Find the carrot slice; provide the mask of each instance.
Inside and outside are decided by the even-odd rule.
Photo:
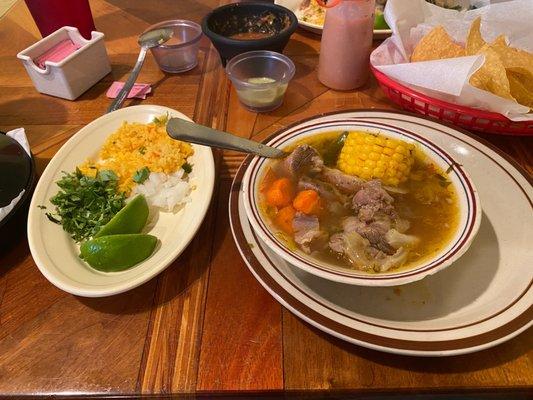
[[[275,220],[275,224],[283,231],[288,234],[292,235],[294,234],[293,225],[292,226],[293,221],[296,211],[290,204],[288,206],[281,208],[276,215]]]
[[[275,180],[267,191],[265,195],[266,201],[269,205],[276,207],[282,207],[286,206],[290,204],[293,198],[294,194],[293,186],[291,182],[288,178],[281,178],[276,180]]]
[[[313,190],[306,190],[299,192],[293,201],[293,207],[297,210],[303,213],[308,214],[316,214],[320,213],[321,209],[321,200],[319,195],[317,191]]]

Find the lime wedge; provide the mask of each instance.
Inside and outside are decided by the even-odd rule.
[[[139,233],[145,225],[148,217],[149,211],[148,205],[144,196],[144,195],[139,194],[130,201],[105,225],[102,228],[95,236],[95,238],[111,235],[133,233]]]
[[[377,9],[375,14],[374,29],[377,30],[386,30],[390,29],[384,18],[384,16],[382,12],[378,12]]]
[[[143,234],[115,234],[115,235],[99,237],[85,242],[80,246],[80,257],[95,269],[105,272],[115,272],[127,269],[139,263],[149,257],[153,252],[157,243],[157,239],[155,236]]]

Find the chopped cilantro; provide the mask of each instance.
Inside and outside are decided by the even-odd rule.
[[[114,181],[118,181],[118,178],[114,171],[110,170],[103,170],[98,172],[99,177],[103,182]],[[78,169],[77,172],[79,171]]]
[[[74,173],[67,173],[56,183],[61,190],[49,200],[55,207],[55,211],[46,213],[49,220],[62,226],[65,231],[69,233],[76,242],[80,242],[94,236],[124,205],[125,194],[118,191],[118,179],[115,173],[109,170],[99,171],[94,178],[85,175],[77,168]]]
[[[43,205],[40,205],[36,206],[40,209],[44,209],[42,210],[47,209],[47,207]]]
[[[53,217],[51,213],[47,213],[45,214],[46,216],[51,222],[61,225],[61,220],[57,219],[54,217]]]
[[[182,165],[182,169],[187,173],[190,174],[192,171],[192,165],[189,163],[187,162]]]
[[[168,112],[164,114],[166,115],[162,115],[158,117],[154,117],[152,121],[152,123],[156,124],[157,125],[166,125],[170,117]]]
[[[439,181],[440,186],[445,187],[446,187],[452,183],[445,177],[439,174],[435,174],[435,175]]]
[[[138,170],[137,170],[133,176],[133,181],[137,183],[141,184],[149,177],[150,171],[148,167],[144,167]]]
[[[141,155],[144,155],[146,152],[146,147],[143,146],[138,149],[138,150]]]

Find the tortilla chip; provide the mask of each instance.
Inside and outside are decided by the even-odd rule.
[[[519,68],[509,68],[511,69],[506,69],[508,77],[510,75],[508,74],[513,74],[515,78],[521,82],[521,83],[528,91],[533,92],[533,76],[531,76],[527,70]]]
[[[491,44],[491,46],[508,46],[507,43],[506,36],[504,35],[499,35]]]
[[[485,60],[482,66],[471,76],[470,81],[471,85],[483,90],[486,90],[496,95],[512,100],[514,100],[510,92],[510,87],[505,68],[497,53],[488,45],[484,45],[477,53],[485,56]]]
[[[487,44],[482,37],[480,31],[481,17],[477,17],[472,23],[467,37],[465,49],[467,55],[472,55],[476,54]]]
[[[416,46],[411,57],[412,62],[436,60],[450,58],[465,56],[465,51],[463,47],[455,43],[445,30],[443,26],[437,26],[422,38]]]
[[[518,49],[508,46],[504,40],[502,41],[499,36],[491,45],[491,47],[498,55],[502,61],[505,68],[510,69],[518,68],[524,70],[533,77],[533,54],[526,51]]]
[[[533,109],[533,84],[530,79],[529,81],[525,79],[519,74],[507,71],[507,75],[509,80],[510,85],[510,89],[512,96],[516,99],[518,103]],[[528,83],[530,87],[527,87]]]

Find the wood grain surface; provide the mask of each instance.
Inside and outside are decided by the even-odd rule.
[[[229,228],[227,204],[231,180],[243,157],[240,153],[216,151],[217,182],[211,208],[197,236],[182,255],[160,275],[135,290],[109,298],[89,299],[69,295],[52,286],[39,272],[31,256],[25,234],[25,209],[0,232],[0,395],[123,395],[183,393],[205,395],[217,393],[279,396],[285,389],[296,396],[332,390],[336,393],[394,394],[499,391],[526,398],[533,388],[533,343],[531,330],[498,347],[471,355],[443,359],[394,356],[350,345],[316,330],[284,309],[255,280],[240,257]],[[164,19],[183,18],[199,21],[220,0],[90,0],[97,29],[106,33],[106,44],[113,71],[74,102],[38,94],[15,54],[41,38],[23,1],[19,1],[0,21],[0,131],[25,126],[39,174],[64,142],[86,124],[103,114],[111,101],[104,94],[113,80],[125,80],[138,54],[137,35],[149,26]],[[393,109],[372,78],[360,91],[334,92],[319,84],[316,74],[320,37],[298,29],[284,52],[294,60],[297,70],[282,107],[268,114],[254,114],[241,107],[215,52],[205,37],[201,42],[200,63],[194,70],[178,75],[161,73],[152,57],[148,57],[138,81],[153,84],[153,93],[141,104],[157,104],[178,109],[198,122],[257,140],[303,118],[329,111],[363,108]],[[485,137],[533,174],[533,139],[489,136]],[[140,100],[128,100],[127,105],[140,104]]]

